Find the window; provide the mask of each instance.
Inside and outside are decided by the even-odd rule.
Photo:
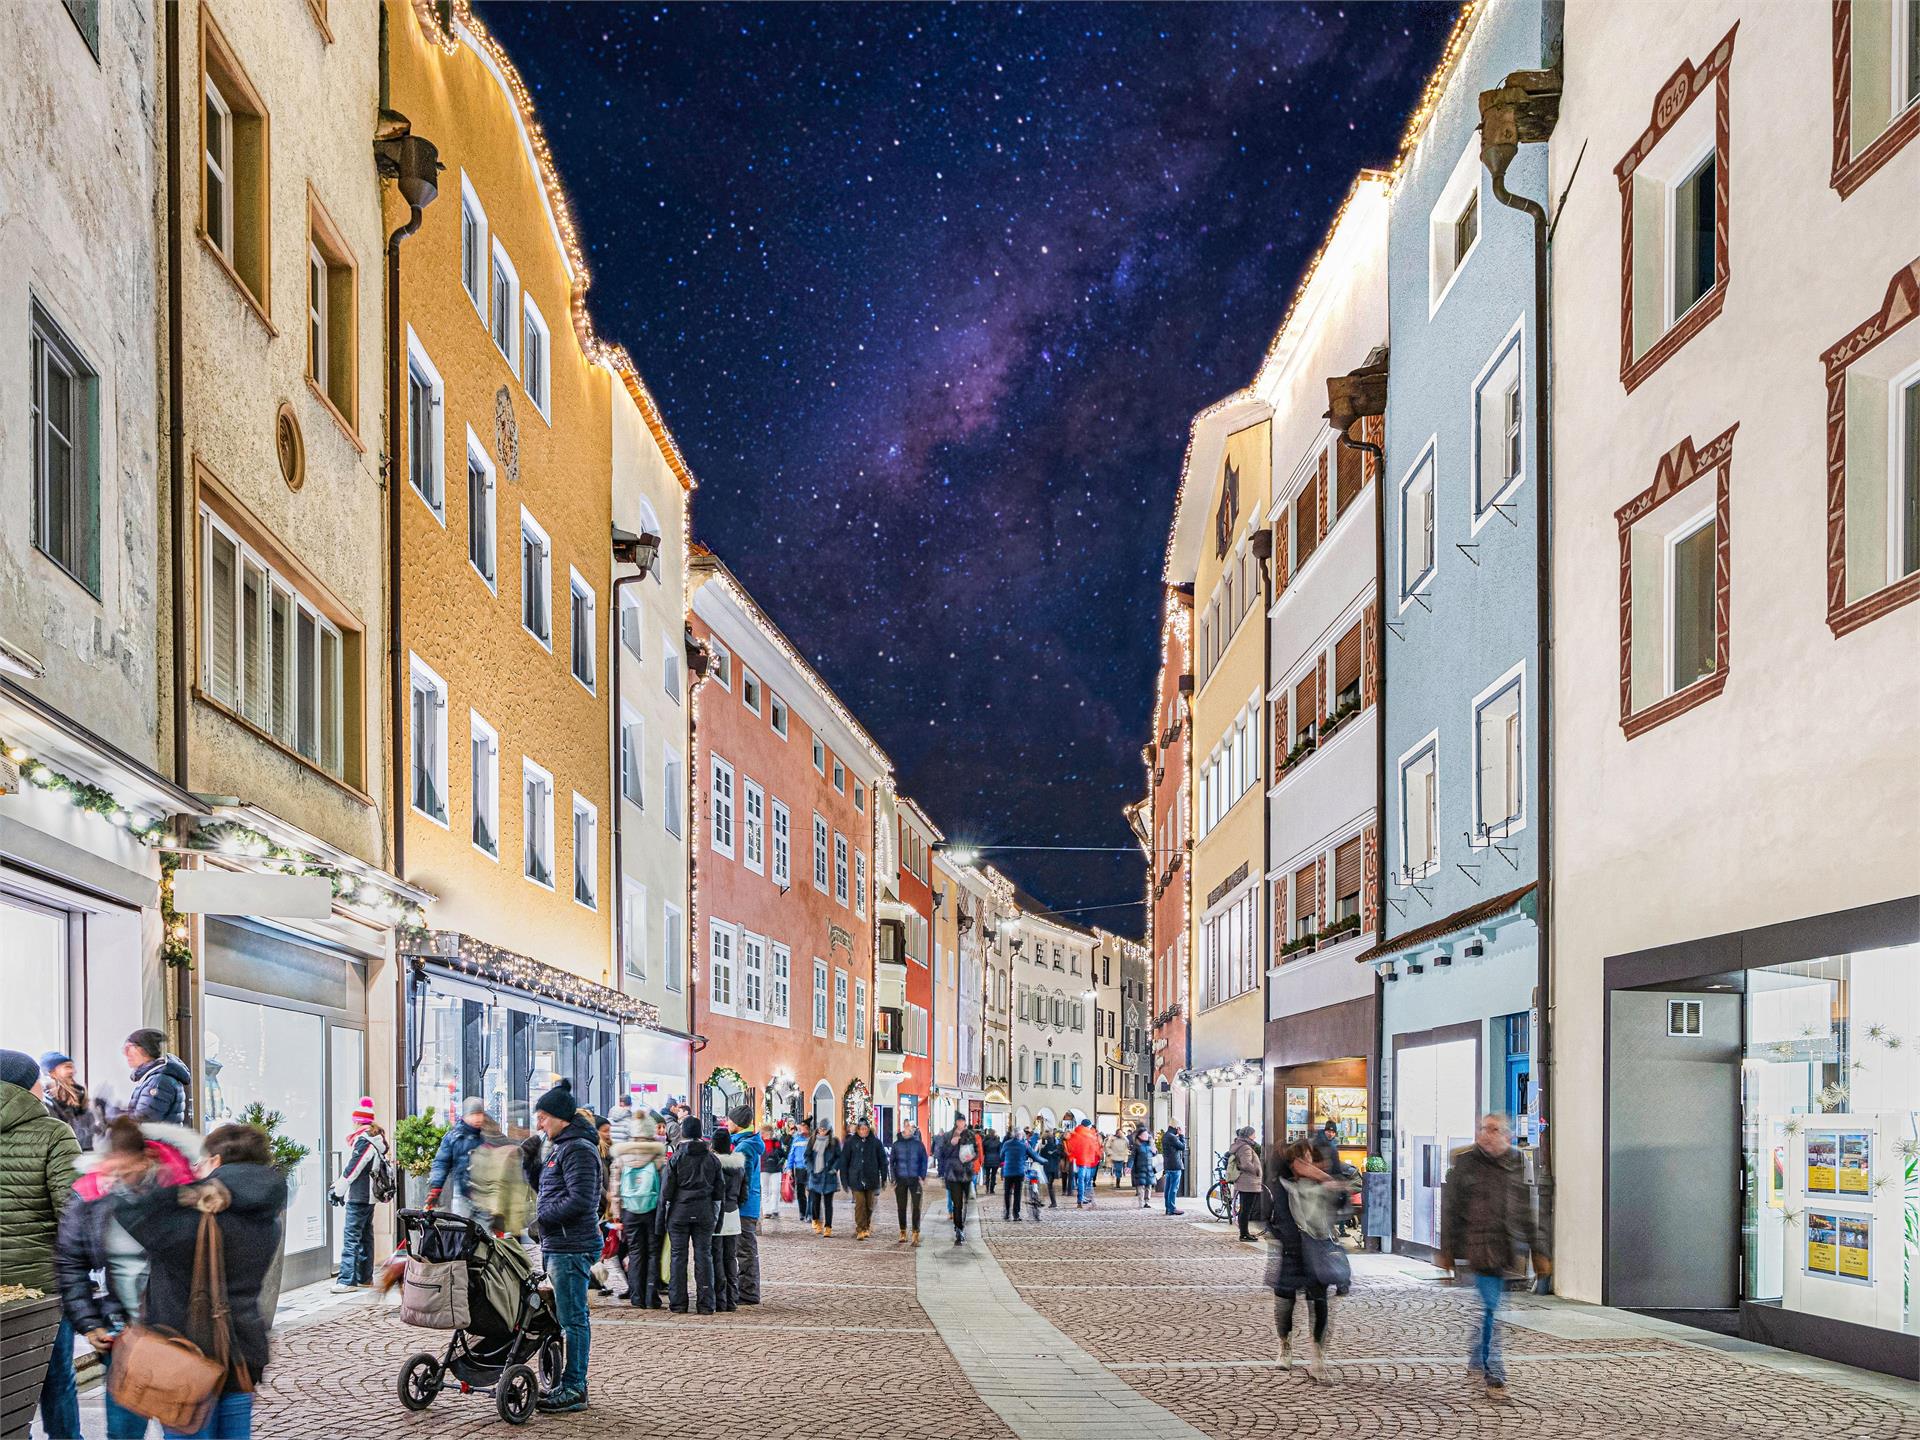
[[[621,951],[623,972],[630,978],[644,982],[646,978],[646,891],[644,885],[622,876]]]
[[[677,704],[681,702],[681,681],[680,677],[681,653],[679,647],[683,642],[670,632],[663,635],[662,652],[662,676],[665,693]]]
[[[1357,708],[1361,701],[1361,683],[1363,659],[1363,623],[1357,619],[1336,642],[1334,648],[1333,678],[1334,694],[1330,712],[1335,714]]]
[[[358,413],[357,268],[343,237],[318,201],[310,198],[307,266],[307,376],[350,434],[355,434]]]
[[[491,590],[497,591],[496,558],[496,475],[493,463],[473,430],[468,426],[466,449],[468,536],[467,548],[470,565]]]
[[[517,325],[519,314],[519,294],[517,274],[503,246],[496,240],[493,245],[491,272],[492,294],[490,334],[496,347],[505,359],[510,369],[517,369],[515,350]]]
[[[854,857],[854,903],[856,914],[864,919],[867,912],[867,858],[864,852],[855,852]]]
[[[100,492],[98,470],[98,376],[37,302],[30,302],[30,388],[29,411],[35,500],[34,541],[37,548],[95,596],[100,594]]]
[[[730,764],[716,755],[711,760],[712,813],[711,818],[711,844],[715,851],[729,858],[734,857],[734,773]]]
[[[853,1040],[854,1046],[864,1046],[866,1042],[866,1025],[868,1009],[868,983],[863,979],[857,979],[854,986]]]
[[[415,656],[410,656],[410,686],[411,808],[444,827],[448,822],[447,799],[447,687],[444,681]]]
[[[1070,1063],[1070,1087],[1078,1091],[1082,1085],[1082,1061],[1076,1057]]]
[[[203,10],[201,32],[203,79],[201,229],[204,238],[262,318],[269,312],[269,236],[267,196],[268,118],[266,109],[212,17]]]
[[[487,276],[488,228],[485,213],[467,175],[461,172],[461,279],[463,288],[484,320],[487,311]]]
[[[1431,443],[1401,485],[1401,608],[1405,608],[1413,596],[1430,582],[1436,563],[1435,540],[1435,452]]]
[[[200,511],[202,633],[200,685],[205,695],[331,775],[359,784],[359,760],[348,740],[350,720],[358,734],[360,632],[344,629],[298,591],[290,581],[204,504]]]
[[[732,690],[732,659],[730,651],[716,639],[709,640],[711,653],[709,676],[724,689]]]
[[[764,1017],[765,998],[765,969],[766,939],[742,930],[740,937],[740,974],[739,1013],[746,1018],[760,1019]]]
[[[1430,873],[1438,864],[1437,737],[1431,735],[1400,761],[1401,837],[1405,875],[1417,879]]]
[[[497,732],[476,712],[470,711],[470,794],[472,810],[471,839],[475,848],[497,860],[499,855],[499,746]]]
[[[670,748],[666,748],[663,754],[663,768],[662,809],[663,825],[667,832],[678,838],[683,836],[682,819],[684,800],[682,789],[680,756]]]
[[[747,868],[757,874],[764,873],[765,837],[765,797],[763,788],[749,779],[741,778],[743,850],[742,859]]]
[[[812,763],[818,774],[825,775],[825,751],[822,743],[817,737],[812,740]]]
[[[1507,500],[1521,481],[1523,464],[1521,364],[1523,346],[1521,328],[1516,325],[1475,383],[1473,410],[1473,508],[1475,529],[1493,514],[1493,507]]]
[[[644,731],[642,719],[623,703],[620,709],[620,784],[623,798],[639,809],[645,810],[644,789]]]
[[[816,812],[813,817],[813,884],[822,893],[828,893],[829,883],[829,863],[828,859],[829,829],[826,821]]]
[[[776,799],[772,806],[772,856],[771,879],[784,891],[791,884],[791,821],[789,809]]]
[[[442,424],[444,389],[441,378],[410,326],[408,330],[408,417],[407,454],[409,483],[434,516],[444,524],[444,472]]]
[[[1676,693],[1712,673],[1714,666],[1714,555],[1716,546],[1714,520],[1711,512],[1704,512],[1667,538],[1665,549],[1665,578],[1668,597],[1666,635],[1667,694]]]
[[[849,904],[849,852],[846,837],[836,832],[833,836],[833,877],[834,895],[837,902],[843,906]]]
[[[549,889],[553,888],[553,788],[551,774],[528,759],[523,759],[523,799],[524,875],[530,880]]]
[[[63,0],[66,10],[95,60],[99,59],[100,24],[99,20],[100,0]]]
[[[784,740],[788,737],[790,721],[788,707],[778,696],[771,696],[769,704],[770,723],[772,730]]]
[[[1668,1023],[1667,1034],[1671,1037],[1696,1037],[1702,1035],[1702,1002],[1695,1000],[1669,1000],[1668,1005]]]
[[[735,1013],[736,992],[735,979],[735,960],[736,932],[732,926],[716,921],[709,921],[709,965],[708,980],[709,1004],[716,1013],[731,1015]]]
[[[1364,859],[1364,836],[1355,836],[1335,847],[1333,854],[1333,907],[1332,918],[1336,925],[1359,917],[1361,909],[1361,893]]]
[[[1200,938],[1202,963],[1199,974],[1203,1006],[1219,1005],[1257,989],[1258,949],[1255,938],[1255,913],[1259,892],[1251,885],[1203,919]]]
[[[835,759],[832,768],[832,781],[833,787],[837,793],[845,794],[846,773],[840,760]]]
[[[1316,862],[1297,870],[1292,877],[1293,898],[1291,940],[1297,942],[1310,939],[1317,930],[1319,904],[1318,885],[1318,867]]]
[[[1434,205],[1429,221],[1430,239],[1429,274],[1430,315],[1436,311],[1477,244],[1481,226],[1480,191],[1482,165],[1477,131],[1460,157]]]
[[[538,308],[530,297],[523,297],[523,323],[521,371],[524,389],[535,407],[543,417],[550,419],[550,341],[548,327]]]
[[[1828,625],[1839,636],[1920,596],[1920,325],[1911,324],[1920,307],[1920,291],[1902,270],[1887,287],[1880,309],[1821,355],[1827,379]]]
[[[828,1032],[828,965],[823,959],[815,958],[813,962],[812,1027],[815,1037],[825,1037]]]
[[[639,597],[629,591],[621,591],[619,598],[620,639],[623,646],[636,662],[643,661],[642,629],[643,619]]]
[[[1051,1058],[1051,1084],[1055,1087],[1060,1087],[1062,1083],[1063,1066],[1061,1058],[1056,1056]]]
[[[570,667],[572,675],[591,693],[595,691],[597,678],[597,656],[596,597],[591,587],[578,571],[570,567]]]
[[[549,612],[551,588],[551,547],[547,534],[523,507],[521,514],[520,573],[522,593],[522,625],[544,648],[552,649],[551,621]]]
[[[1317,547],[1318,539],[1319,481],[1317,473],[1297,495],[1292,503],[1292,518],[1290,527],[1294,545],[1293,570],[1305,564]]]
[[[775,942],[771,944],[765,1015],[766,1022],[784,1027],[790,1024],[791,992],[791,952],[787,946]]]
[[[1019,1051],[1017,1057],[1017,1080],[1020,1085],[1025,1086],[1029,1083],[1028,1078],[1029,1054],[1026,1048],[1022,1047]]]
[[[848,974],[845,970],[836,968],[834,972],[834,1038],[842,1042],[847,1041],[849,1014]]]
[[[1699,303],[1715,282],[1714,234],[1716,159],[1710,151],[1669,191],[1667,245],[1671,259],[1667,274],[1669,286],[1666,322],[1669,327]]]
[[[866,795],[864,786],[856,782],[853,788],[853,797],[856,812],[865,813]]]
[[[1854,2],[1834,5],[1834,54],[1850,54],[1851,65],[1835,65],[1835,140],[1831,183],[1843,198],[1851,194],[1920,131],[1920,0],[1881,0],[1877,3]]]
[[[752,673],[743,669],[741,683],[742,702],[751,713],[758,715],[762,713],[762,695],[760,681]]]
[[[597,809],[577,793],[573,797],[573,894],[576,902],[589,908],[597,908]]]
[[[683,948],[684,940],[683,911],[669,902],[663,905],[663,973],[665,986],[670,992],[678,993],[683,990]]]
[[[1523,669],[1518,668],[1497,682],[1492,692],[1475,701],[1475,778],[1473,839],[1478,843],[1505,838],[1521,823],[1523,807]]]

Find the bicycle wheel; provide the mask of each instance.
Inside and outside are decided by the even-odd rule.
[[[1218,1180],[1209,1190],[1206,1199],[1208,1209],[1215,1219],[1225,1222],[1232,1219],[1234,1197],[1232,1189],[1225,1180]]]

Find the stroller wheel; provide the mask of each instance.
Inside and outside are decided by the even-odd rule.
[[[540,1383],[544,1388],[551,1389],[559,1385],[564,1365],[565,1354],[563,1337],[556,1335],[544,1342],[539,1351],[537,1360]]]
[[[532,1369],[524,1365],[514,1365],[506,1369],[501,1376],[495,1391],[497,1409],[502,1419],[513,1425],[523,1425],[532,1415],[539,1392],[538,1382]]]
[[[439,1358],[429,1353],[419,1353],[410,1357],[403,1366],[398,1379],[398,1396],[404,1407],[415,1411],[423,1411],[433,1403],[443,1383],[443,1371]]]

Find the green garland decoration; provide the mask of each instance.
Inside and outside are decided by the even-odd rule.
[[[63,795],[75,808],[97,816],[125,829],[144,844],[157,844],[165,829],[165,820],[157,820],[150,824],[139,822],[131,809],[122,805],[112,793],[99,785],[66,774],[30,754],[26,749],[10,739],[0,736],[0,751],[17,764],[23,780],[41,790]]]
[[[223,820],[196,825],[187,842],[191,850],[252,857],[275,862],[282,873],[326,878],[334,899],[357,903],[378,918],[416,932],[424,923],[424,911],[379,886],[364,882],[317,857],[276,843],[260,832],[237,822]]]
[[[189,941],[190,929],[173,905],[173,880],[183,861],[177,853],[163,852],[161,856],[162,878],[160,892],[160,909],[162,921],[162,960],[168,967],[184,970],[194,969],[194,955]]]

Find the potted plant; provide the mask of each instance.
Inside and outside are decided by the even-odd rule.
[[[286,1177],[290,1198],[299,1181],[299,1168],[312,1152],[310,1147],[279,1132],[285,1117],[280,1112],[268,1109],[256,1100],[247,1105],[237,1117],[237,1122],[260,1130],[267,1135],[271,1148],[273,1165]],[[285,1219],[282,1215],[278,1242],[274,1256],[263,1280],[259,1300],[259,1312],[271,1329],[281,1288],[285,1251]]]
[[[30,1430],[41,1387],[51,1356],[62,1313],[59,1299],[27,1286],[0,1284],[0,1397],[0,1435],[26,1435]]]
[[[404,1116],[395,1127],[394,1165],[406,1176],[407,1203],[415,1208],[424,1205],[426,1197],[425,1180],[431,1169],[433,1158],[449,1126],[434,1121],[433,1115],[423,1114]]]

